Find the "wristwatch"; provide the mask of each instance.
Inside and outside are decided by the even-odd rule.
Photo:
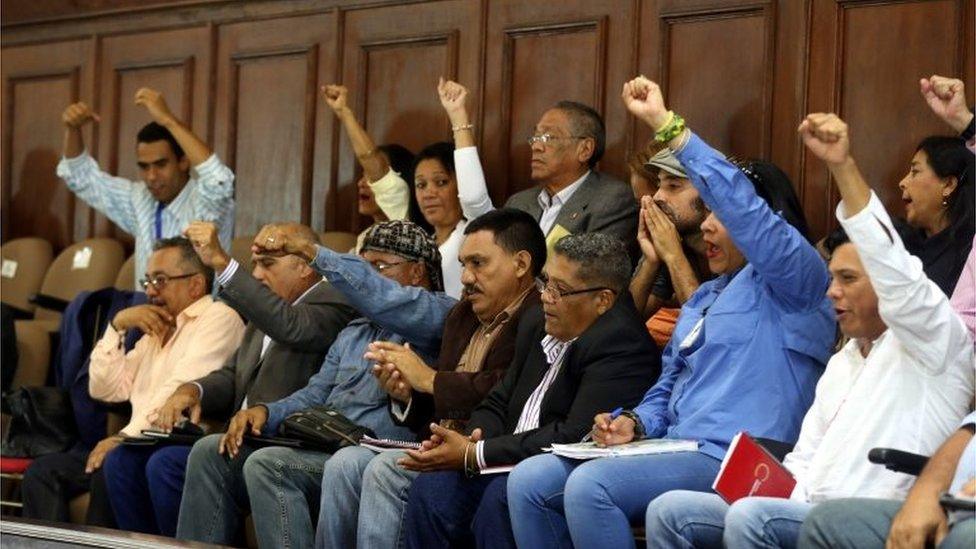
[[[642,421],[636,412],[632,410],[627,410],[619,414],[630,419],[634,422],[634,440],[640,440],[646,437],[646,433]]]

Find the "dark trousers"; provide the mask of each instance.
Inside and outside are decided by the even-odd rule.
[[[190,446],[120,446],[108,454],[105,461],[105,481],[113,510],[120,529],[158,535],[175,536]]]
[[[404,525],[406,546],[412,549],[463,547],[496,548],[516,548],[508,511],[506,487],[508,474],[497,474],[468,478],[461,472],[448,471],[421,474],[414,480],[409,493]]]
[[[90,475],[84,472],[89,452],[88,448],[76,448],[66,453],[49,454],[35,459],[25,473],[22,485],[23,517],[62,522],[70,522],[69,503],[75,496],[91,491],[86,520],[87,525],[115,528],[115,522],[105,487],[105,482],[101,469]]]

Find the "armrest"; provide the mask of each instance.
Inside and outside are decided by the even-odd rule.
[[[69,304],[70,302],[57,297],[39,293],[34,295],[29,298],[30,302],[42,308],[53,310],[59,312],[63,312]]]
[[[868,459],[873,463],[883,465],[890,470],[896,472],[904,473],[917,476],[923,469],[929,458],[925,456],[903,451],[887,448],[875,448],[869,451]]]

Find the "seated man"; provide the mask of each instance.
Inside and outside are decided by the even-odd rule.
[[[544,314],[535,313],[520,324],[515,357],[504,378],[472,413],[464,435],[432,424],[433,435],[419,451],[409,451],[399,464],[408,469],[421,472],[410,489],[405,528],[406,547],[426,548],[476,544],[514,547],[505,497],[507,474],[479,473],[489,467],[513,465],[555,443],[578,442],[586,433],[596,410],[633,405],[660,373],[660,356],[649,337],[627,291],[631,270],[625,246],[617,238],[597,232],[565,236],[557,243],[538,284],[542,297]]]
[[[973,344],[968,329],[934,282],[927,280],[918,259],[908,254],[880,202],[870,190],[850,156],[846,125],[834,115],[812,114],[799,127],[810,150],[827,162],[844,199],[836,215],[850,231],[881,300],[880,311],[902,346],[903,363],[916,362],[917,373],[911,377],[902,373],[899,386],[887,390],[876,382],[870,385],[872,393],[895,400],[888,408],[898,406],[898,416],[886,409],[877,410],[887,428],[865,424],[863,412],[856,423],[870,433],[896,433],[909,424],[921,427],[893,440],[872,438],[866,447],[888,447],[928,455],[948,436],[960,417],[968,410],[973,394]],[[866,462],[862,448],[863,467],[871,467],[875,475],[869,485],[839,492],[835,497],[877,498],[871,500],[857,499],[823,503],[813,510],[800,539],[808,546],[882,547],[889,537],[889,547],[921,547],[933,542],[938,545],[946,533],[946,518],[938,503],[938,495],[949,487],[954,468],[958,479],[950,486],[955,494],[974,476],[973,465],[976,460],[976,444],[971,443],[973,418],[973,413],[931,460],[909,493],[910,476],[896,475]],[[945,547],[973,547],[974,522],[970,514],[967,526],[957,529]],[[889,355],[879,355],[883,341],[871,353],[887,370],[900,365]],[[898,490],[885,490],[884,478],[899,478]],[[836,519],[839,511],[847,514],[833,526],[825,521]],[[900,500],[909,495],[899,513]]]
[[[203,264],[217,272],[218,297],[249,321],[240,348],[221,368],[199,379],[180,385],[159,409],[153,426],[169,431],[186,414],[194,424],[202,416],[223,422],[251,402],[268,402],[282,398],[304,387],[321,364],[326,353],[338,334],[356,314],[338,293],[301,259],[293,255],[275,256],[259,253],[253,255],[253,274],[249,274],[220,247],[217,226],[208,222],[194,222],[185,231]],[[119,529],[171,536],[175,535],[189,446],[174,445],[162,447],[123,446],[110,454],[105,476]],[[297,224],[287,224],[288,228],[316,242],[319,238],[310,228]]]
[[[816,398],[803,423],[797,445],[783,462],[798,481],[791,498],[746,497],[730,506],[716,494],[672,491],[654,500],[646,511],[647,538],[674,547],[796,547],[802,521],[815,503],[843,497],[903,498],[914,479],[868,462],[867,455],[873,447],[889,447],[929,456],[965,415],[974,393],[974,348],[967,329],[937,284],[927,278],[921,261],[907,252],[880,200],[869,189],[850,155],[846,125],[833,114],[810,114],[799,128],[809,149],[826,162],[843,197],[836,216],[851,240],[840,230],[826,241],[833,278],[828,294],[836,310],[841,331],[851,340],[833,357],[817,387]]]
[[[507,208],[486,213],[467,224],[459,258],[465,299],[453,305],[444,317],[424,311],[426,302],[439,303],[430,296],[407,297],[397,288],[372,289],[371,280],[378,278],[372,272],[359,282],[340,268],[342,257],[320,249],[315,262],[336,285],[349,291],[349,299],[367,315],[385,313],[389,329],[408,337],[434,333],[442,336],[439,359],[432,369],[407,348],[387,342],[374,344],[372,352],[385,354],[388,359],[376,368],[379,381],[389,391],[395,420],[425,434],[431,421],[459,429],[505,372],[515,353],[516,334],[523,319],[539,306],[539,297],[533,282],[541,272],[546,255],[544,238],[534,218],[519,210]],[[342,448],[325,466],[316,544],[331,547],[392,547],[400,537],[401,526],[409,485],[418,473],[396,466],[405,453],[393,451],[377,454],[363,447]]]
[[[556,240],[566,235],[587,232],[602,232],[616,236],[626,244],[633,260],[639,255],[634,237],[637,227],[637,204],[629,186],[611,175],[594,170],[605,151],[606,134],[604,120],[592,107],[573,101],[561,101],[543,113],[529,142],[531,149],[531,178],[534,186],[511,196],[504,206],[526,211],[539,223],[550,249]],[[464,102],[469,90],[457,82],[441,80],[438,91],[452,126],[456,145],[455,158],[459,199],[465,211],[485,211],[493,207],[478,152],[475,146],[473,128]]]
[[[86,124],[100,118],[84,103],[75,103],[67,107],[62,116],[66,129],[63,148],[63,157],[57,167],[57,174],[77,196],[135,238],[135,273],[144,272],[154,243],[158,239],[179,236],[189,223],[195,220],[211,221],[218,225],[222,244],[229,247],[233,229],[234,193],[234,175],[200,139],[173,115],[160,92],[142,87],[135,94],[135,103],[145,107],[154,120],[142,128],[137,135],[136,153],[141,182],[134,182],[102,172],[97,163],[85,150],[81,129]]]
[[[642,437],[698,440],[699,451],[591,460],[583,463],[551,455],[538,456],[518,465],[509,479],[509,504],[518,545],[528,547],[633,547],[632,525],[641,523],[648,503],[667,491],[678,489],[708,491],[734,435],[744,429],[755,436],[794,442],[834,340],[835,322],[825,292],[830,280],[822,259],[800,231],[777,213],[803,220],[791,184],[785,177],[752,179],[686,129],[682,119],[666,109],[658,86],[642,77],[624,84],[623,99],[629,110],[654,129],[658,140],[669,144],[711,212],[702,225],[710,270],[720,276],[702,284],[682,309],[673,337],[664,351],[662,376],[637,407],[611,421],[607,413],[594,418],[594,440],[607,445],[621,444]]]
[[[645,318],[650,318],[663,306],[673,301],[680,305],[686,302],[702,282],[710,278],[701,226],[708,214],[708,210],[684,169],[668,148],[662,145],[662,149],[649,159],[646,167],[657,171],[657,188],[652,197],[644,197],[640,204],[637,238],[642,254],[642,258],[631,282],[630,289],[638,309]]]
[[[187,238],[178,237],[158,241],[149,260],[146,276],[142,281],[150,303],[121,310],[111,321],[111,325],[92,351],[89,373],[89,388],[92,398],[112,402],[131,402],[132,409],[131,420],[120,432],[104,439],[96,445],[86,460],[70,464],[70,469],[55,472],[50,480],[56,482],[59,477],[97,471],[119,445],[123,436],[139,436],[142,430],[151,427],[151,416],[180,385],[216,370],[237,350],[245,330],[242,320],[233,309],[210,298],[213,271],[202,263]],[[129,353],[125,353],[122,346],[128,329],[140,329],[144,334]],[[31,505],[32,491],[25,490],[25,505]]]
[[[190,452],[177,530],[177,538],[229,545],[234,541],[245,512],[251,510],[260,547],[292,546],[307,547],[312,545],[323,465],[330,456],[322,452],[282,447],[256,449],[242,439],[245,434],[275,435],[286,416],[313,406],[331,406],[357,424],[373,430],[378,437],[405,439],[413,437],[409,429],[394,424],[388,412],[389,398],[370,373],[371,369],[364,357],[368,344],[378,339],[402,342],[404,337],[381,327],[367,317],[354,320],[339,334],[318,371],[302,389],[278,401],[249,401],[249,407],[236,413],[224,435],[210,435],[197,442]],[[353,259],[361,269],[371,265],[390,281],[419,289],[440,288],[436,270],[441,265],[436,243],[416,225],[402,220],[375,224],[364,240],[361,259]],[[268,247],[297,233],[288,226],[266,227],[256,238],[255,253],[271,255]],[[418,346],[417,351],[428,356],[436,350]]]
[[[851,498],[828,501],[814,507],[803,522],[798,544],[801,549],[850,549],[915,548],[936,546],[940,549],[971,549],[976,541],[976,519],[972,511],[951,511],[948,516],[938,500],[945,491],[960,498],[976,499],[976,413],[970,413],[962,423],[929,460],[905,500],[866,498]]]

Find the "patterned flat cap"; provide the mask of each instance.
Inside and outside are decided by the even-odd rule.
[[[374,224],[365,237],[360,252],[371,250],[383,253],[390,253],[401,257],[408,261],[423,261],[427,267],[433,291],[443,291],[443,282],[441,268],[441,257],[436,241],[420,227],[410,221],[398,220],[393,220]]]

